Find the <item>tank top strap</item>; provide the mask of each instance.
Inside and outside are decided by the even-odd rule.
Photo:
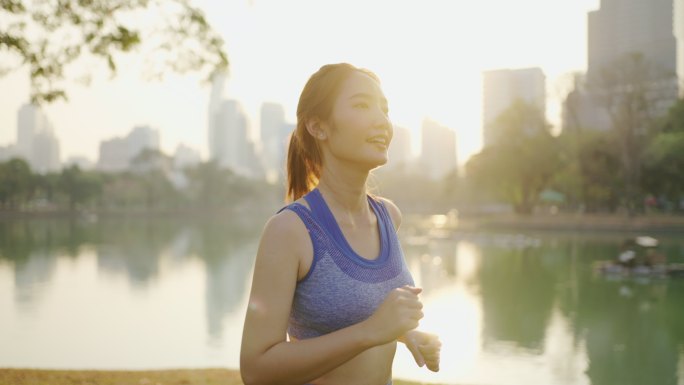
[[[386,231],[390,232],[394,232],[395,227],[393,221],[385,204],[382,200],[371,197],[371,203],[379,209],[377,210],[381,215],[382,226]]]
[[[309,232],[316,231],[321,231],[320,226],[311,210],[310,210],[305,206],[297,202],[293,202],[279,209],[276,214],[286,209],[288,209],[296,213],[300,218],[306,227]]]

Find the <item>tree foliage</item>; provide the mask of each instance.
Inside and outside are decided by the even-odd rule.
[[[204,72],[207,80],[214,72],[226,70],[228,63],[227,56],[223,49],[224,42],[217,32],[212,29],[200,9],[190,4],[189,0],[26,0],[0,0],[0,54],[19,58],[19,63],[13,67],[0,68],[0,75],[27,66],[30,71],[32,102],[37,104],[67,98],[65,90],[66,70],[80,58],[88,55],[106,62],[113,76],[117,70],[117,54],[128,52],[144,46],[149,50],[149,59],[164,61],[161,68],[150,68],[148,77],[161,77],[167,69],[182,73],[189,71]]]
[[[539,195],[549,184],[556,171],[560,168],[560,158],[556,139],[549,133],[549,126],[539,110],[521,100],[517,100],[495,120],[493,127],[497,132],[497,141],[472,157],[466,164],[466,174],[473,184],[494,197],[511,204],[517,213],[530,213],[538,201]]]

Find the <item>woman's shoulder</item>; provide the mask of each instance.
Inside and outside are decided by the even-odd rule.
[[[308,236],[308,231],[303,221],[295,211],[288,209],[282,209],[267,220],[262,233],[263,240],[267,242],[281,243],[283,247],[300,245],[304,243]]]
[[[397,231],[401,225],[402,214],[399,208],[396,203],[389,199],[378,195],[372,195],[376,200],[382,202],[387,209],[393,222],[395,225]]]

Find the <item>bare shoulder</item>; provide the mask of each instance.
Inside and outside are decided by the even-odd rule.
[[[268,244],[273,243],[281,248],[286,245],[294,246],[292,251],[296,253],[297,246],[301,246],[303,241],[307,241],[308,233],[305,225],[296,213],[291,210],[285,209],[269,218],[264,227],[262,234],[262,242]]]
[[[382,201],[387,208],[392,220],[395,225],[395,229],[398,230],[401,224],[402,217],[402,213],[398,207],[393,201],[389,199],[384,197],[376,196],[380,201]]]

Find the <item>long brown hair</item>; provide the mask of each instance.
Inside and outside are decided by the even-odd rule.
[[[322,163],[322,156],[319,142],[306,130],[306,123],[313,118],[318,118],[325,121],[330,118],[335,100],[345,79],[355,71],[361,72],[380,82],[376,74],[366,68],[359,68],[347,63],[326,64],[309,78],[300,96],[297,109],[297,125],[291,135],[287,159],[287,185],[285,202],[295,201],[313,189],[319,182]]]

